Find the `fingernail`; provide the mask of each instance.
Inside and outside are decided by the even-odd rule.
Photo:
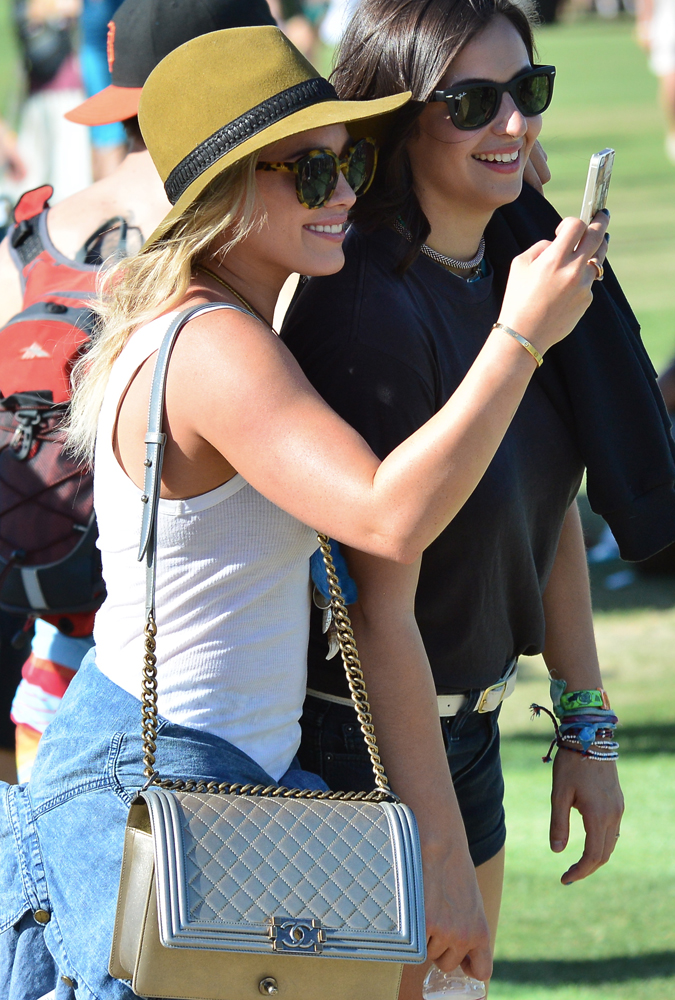
[[[610,217],[610,211],[606,208],[602,208],[600,211],[604,213],[607,217]]]
[[[610,234],[609,232],[605,234],[605,239],[608,244],[610,241]]]
[[[561,883],[565,886],[570,886],[574,884],[574,882],[573,881],[570,881],[566,882]]]
[[[552,842],[551,847],[552,851],[556,852],[560,852],[564,850],[565,846],[565,841],[556,840]]]

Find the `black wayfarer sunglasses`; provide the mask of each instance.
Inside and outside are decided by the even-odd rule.
[[[474,130],[489,124],[497,115],[504,93],[509,93],[518,111],[526,117],[536,116],[547,109],[551,101],[556,70],[553,65],[537,65],[517,75],[504,84],[494,81],[478,81],[436,91],[429,102],[445,101],[453,123],[459,130]]]
[[[289,172],[295,174],[297,198],[305,208],[318,208],[330,201],[337,187],[340,171],[344,174],[347,182],[357,196],[366,193],[373,179],[377,162],[377,146],[373,139],[363,138],[352,145],[343,159],[339,158],[331,149],[315,149],[293,162],[271,162],[259,161],[256,168],[260,170]]]

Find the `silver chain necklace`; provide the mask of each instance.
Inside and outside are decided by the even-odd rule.
[[[470,261],[461,261],[442,254],[434,250],[427,245],[423,243],[420,249],[424,254],[437,263],[446,268],[468,271],[474,270],[479,267],[484,257],[485,251],[485,238],[481,237],[477,253]],[[412,235],[398,218],[394,224],[395,230],[410,242],[412,241]]]

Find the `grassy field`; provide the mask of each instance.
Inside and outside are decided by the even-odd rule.
[[[645,339],[657,367],[675,350],[675,197],[675,169],[664,157],[662,118],[656,101],[657,81],[646,69],[646,57],[632,40],[632,22],[586,21],[544,29],[539,32],[540,59],[557,65],[556,91],[552,106],[546,113],[542,141],[549,154],[553,178],[546,193],[563,214],[578,214],[590,153],[607,146],[617,149],[609,202],[612,214],[610,258],[643,325]]]
[[[607,590],[604,580],[622,564],[594,567],[593,584],[598,638],[607,685],[621,717],[622,777],[628,806],[621,837],[613,862],[590,879],[565,890],[559,883],[560,875],[581,850],[580,822],[565,856],[552,855],[547,846],[550,767],[539,760],[548,745],[549,724],[529,721],[528,704],[548,699],[544,664],[537,658],[524,662],[518,689],[503,711],[504,757],[507,779],[508,860],[503,912],[491,1000],[639,1000],[643,997],[675,1000],[675,860],[670,845],[675,824],[675,580],[641,579],[618,591]],[[563,214],[578,213],[590,153],[609,145],[618,150],[609,203],[612,213],[611,259],[642,324],[647,346],[658,367],[675,351],[675,168],[665,160],[655,81],[633,41],[631,23],[587,20],[539,31],[540,60],[558,65],[557,92],[542,135],[554,176],[547,193]],[[8,0],[0,0],[0,108],[11,113],[18,91],[16,64],[7,20]]]

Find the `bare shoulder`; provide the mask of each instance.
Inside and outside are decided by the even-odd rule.
[[[161,182],[148,153],[144,151],[129,154],[113,173],[56,205],[50,211],[48,222],[50,235],[57,248],[67,256],[74,257],[92,235],[102,226],[113,219],[123,218],[130,227],[137,229],[142,236],[147,237],[171,208]]]
[[[2,326],[22,309],[23,299],[21,277],[16,265],[10,253],[8,236],[0,244],[0,326]]]
[[[194,372],[204,380],[219,383],[236,381],[250,383],[266,379],[271,372],[300,372],[299,367],[286,347],[269,326],[251,314],[234,308],[223,308],[200,316],[189,322],[180,334],[174,350],[178,368],[185,373]]]
[[[315,397],[315,403],[324,406],[288,350],[270,328],[257,318],[234,309],[220,309],[198,317],[187,324],[176,341],[167,380],[167,410],[177,422],[213,443],[224,454],[229,453],[216,442],[223,440],[230,444],[234,435],[245,434],[261,422],[282,421],[291,408],[303,400]]]
[[[97,228],[111,217],[113,205],[106,178],[71,196],[49,209],[47,224],[50,238],[59,251],[70,259],[74,259],[87,240]]]

